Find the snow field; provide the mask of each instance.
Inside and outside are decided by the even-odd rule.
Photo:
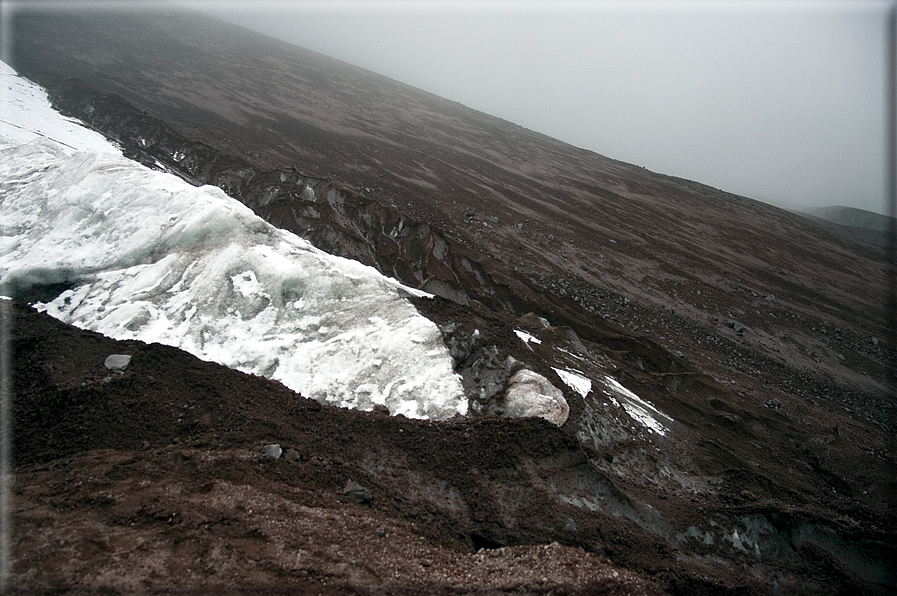
[[[41,87],[19,76],[11,67],[0,61],[0,148],[26,143],[37,138],[46,138],[61,149],[69,151],[82,150],[120,153],[119,149],[100,134],[87,129],[79,122],[62,116],[50,106],[46,93]]]
[[[52,110],[40,89],[14,77],[3,64],[3,125],[0,129],[0,281],[19,291],[38,285],[65,284],[70,288],[38,308],[64,321],[118,339],[135,339],[177,346],[201,358],[278,380],[308,397],[339,406],[371,410],[376,403],[410,417],[440,419],[467,413],[467,401],[437,327],[399,295],[400,284],[363,265],[323,253],[295,235],[273,227],[215,187],[193,187],[176,177],[148,169],[121,156],[114,146],[96,139]]]

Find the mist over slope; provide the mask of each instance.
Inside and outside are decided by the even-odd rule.
[[[813,210],[807,215],[835,224],[841,233],[859,240],[875,244],[888,250],[894,251],[895,241],[893,236],[897,227],[892,217],[856,208],[841,206],[831,206]]]
[[[529,427],[525,439],[546,448],[535,462],[524,457],[493,464],[490,448],[463,454],[450,478],[431,482],[396,452],[352,473],[376,483],[405,479],[396,515],[422,515],[459,530],[460,541],[474,548],[558,542],[597,553],[654,579],[672,593],[714,592],[887,593],[895,583],[887,562],[895,550],[893,511],[895,346],[887,306],[889,255],[796,215],[689,181],[659,175],[573,147],[337,61],[192,13],[16,13],[15,67],[48,87],[54,105],[115,139],[127,156],[196,184],[216,185],[269,221],[334,254],[350,257],[441,298],[412,301],[439,328],[470,407],[469,430],[485,444],[509,409],[516,385],[549,389],[525,375],[531,370],[564,395],[570,412],[559,429]],[[450,453],[457,443],[447,437],[457,427],[435,425],[419,432]],[[532,494],[547,517],[530,518]]]
[[[882,232],[886,232],[891,228],[893,218],[876,213],[856,208],[841,206],[832,206],[813,210],[811,214],[826,220],[843,225],[852,227],[868,229]]]

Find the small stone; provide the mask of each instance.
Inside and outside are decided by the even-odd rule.
[[[279,444],[269,444],[264,447],[263,454],[266,457],[270,457],[276,459],[280,458],[283,452]]]
[[[369,490],[353,480],[348,480],[342,491],[344,495],[351,498],[360,504],[367,505],[372,502],[372,496],[369,491]]]
[[[130,355],[116,354],[111,354],[106,359],[104,364],[106,368],[115,372],[122,373],[128,368],[132,358]]]
[[[737,321],[732,320],[726,323],[726,326],[732,329],[737,333],[741,334],[745,331],[745,327]]]
[[[284,458],[288,461],[300,461],[301,457],[300,453],[296,450],[291,448],[287,448],[284,453]]]

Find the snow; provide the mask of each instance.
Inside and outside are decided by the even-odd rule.
[[[580,373],[575,371],[556,368],[553,368],[558,375],[565,384],[585,398],[591,390],[592,381]]]
[[[628,416],[650,430],[664,436],[668,429],[658,420],[662,418],[670,419],[651,404],[641,398],[608,375],[604,375],[601,381],[611,401],[615,406],[623,408]],[[592,380],[577,371],[567,369],[553,368],[564,383],[585,398],[592,389]]]
[[[603,381],[615,405],[622,403],[622,407],[630,417],[657,434],[664,435],[668,432],[658,418],[670,419],[648,402],[642,399],[610,376],[605,376]]]
[[[515,334],[522,340],[526,343],[531,343],[542,344],[541,340],[530,334],[524,331],[520,330],[514,330]]]
[[[21,144],[40,138],[47,139],[60,149],[68,151],[81,150],[121,153],[119,149],[100,134],[87,129],[77,121],[63,117],[50,106],[47,94],[42,88],[31,82],[18,76],[14,70],[4,63],[0,61],[0,148]]]
[[[467,412],[467,402],[438,328],[399,294],[413,291],[357,262],[328,255],[294,235],[271,226],[215,187],[193,187],[175,176],[150,170],[126,158],[112,145],[51,110],[44,92],[19,78],[3,64],[2,127],[0,131],[0,281],[20,291],[37,285],[66,284],[69,289],[36,307],[63,321],[119,339],[136,339],[179,347],[201,358],[277,380],[308,397],[339,406],[371,410],[375,404],[385,404],[392,413],[421,418],[442,419]]]

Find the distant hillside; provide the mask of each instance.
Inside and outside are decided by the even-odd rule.
[[[841,225],[878,231],[885,232],[889,231],[894,223],[894,218],[865,210],[844,206],[830,206],[811,211],[811,214],[822,219]]]
[[[834,224],[846,235],[859,240],[876,244],[882,246],[889,246],[888,237],[892,230],[897,229],[897,223],[894,218],[865,210],[846,206],[830,206],[813,210],[806,214],[813,218],[821,219]]]

